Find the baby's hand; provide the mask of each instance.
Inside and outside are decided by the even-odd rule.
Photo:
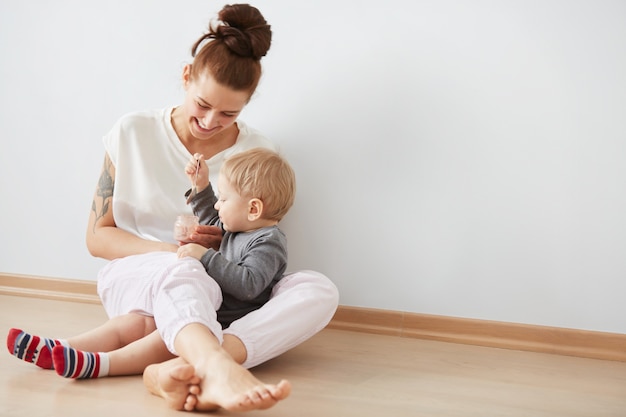
[[[185,172],[189,179],[193,188],[194,184],[199,192],[203,190],[209,185],[209,178],[208,180],[209,172],[208,167],[206,163],[202,154],[198,153],[194,154],[185,167]]]
[[[177,258],[191,257],[200,260],[204,254],[208,251],[208,249],[200,245],[193,243],[189,243],[179,247],[177,251]]]

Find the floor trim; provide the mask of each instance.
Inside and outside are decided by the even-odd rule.
[[[340,306],[328,327],[330,328],[376,334],[387,335],[508,349],[547,353],[588,358],[626,362],[626,334],[610,333],[542,326],[422,314],[346,306]],[[99,304],[95,282],[12,274],[0,273],[0,294]]]
[[[49,299],[64,301],[82,302],[96,304],[100,304],[100,300],[97,294],[96,285],[96,281],[90,281],[67,279],[0,273],[0,294]]]
[[[431,315],[345,306],[340,306],[328,327],[338,329],[456,343],[572,356],[626,362],[626,334],[613,333],[514,323]]]

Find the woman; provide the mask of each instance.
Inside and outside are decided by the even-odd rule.
[[[257,9],[248,5],[224,6],[219,15],[219,22],[192,46],[193,63],[184,67],[182,78],[186,94],[184,102],[176,108],[130,114],[122,118],[104,139],[106,150],[104,166],[95,194],[86,237],[88,249],[92,255],[111,260],[118,259],[116,269],[128,262],[126,273],[137,267],[128,256],[156,251],[176,251],[178,247],[171,234],[177,215],[191,212],[180,192],[188,183],[183,170],[191,155],[199,153],[205,156],[210,172],[216,175],[224,159],[230,154],[254,147],[273,147],[269,141],[237,119],[254,92],[261,76],[261,59],[268,51],[271,41],[271,28]],[[288,395],[289,387],[285,385],[262,386],[245,370],[281,354],[306,340],[326,326],[337,308],[338,290],[327,277],[311,271],[301,271],[284,277],[274,288],[270,301],[259,309],[234,322],[224,333],[223,345],[216,347],[207,329],[192,323],[181,331],[175,342],[177,353],[195,363],[192,369],[179,357],[166,364],[148,367],[143,380],[151,392],[165,397],[169,405],[175,408],[211,409],[219,406],[234,410],[265,408]],[[189,241],[216,248],[221,238],[221,230],[200,225]],[[191,398],[186,395],[187,385],[197,383],[200,377],[201,392],[194,386]],[[213,371],[209,377],[198,364],[212,362]],[[227,382],[221,374],[231,374]],[[146,335],[153,330],[146,324]],[[210,360],[206,355],[217,350]],[[215,358],[219,358],[220,366],[215,366]]]

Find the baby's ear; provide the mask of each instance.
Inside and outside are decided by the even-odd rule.
[[[254,198],[249,201],[248,206],[248,220],[251,221],[257,220],[262,217],[263,207],[263,203],[260,199],[256,198]]]

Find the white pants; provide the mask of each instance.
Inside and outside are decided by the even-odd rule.
[[[324,328],[333,316],[338,304],[338,292],[336,287],[325,275],[312,271],[301,271],[287,275],[274,287],[270,300],[262,307],[237,320],[223,331],[216,318],[216,312],[222,301],[221,291],[218,284],[209,276],[200,262],[192,258],[178,259],[173,252],[155,252],[117,259],[107,264],[100,272],[98,278],[98,293],[109,317],[132,313],[136,313],[153,316],[162,338],[170,351],[175,354],[174,341],[179,331],[189,323],[199,323],[204,325],[222,342],[224,333],[234,335],[242,341],[247,351],[247,359],[242,366],[250,368],[269,360],[300,344]]]

